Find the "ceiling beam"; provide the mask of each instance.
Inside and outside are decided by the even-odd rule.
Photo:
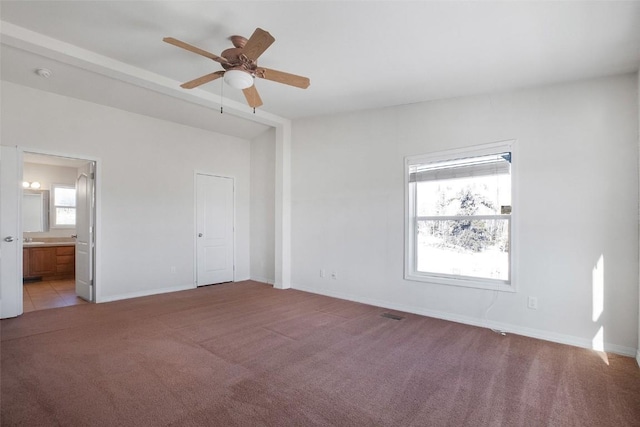
[[[180,88],[181,82],[163,76],[96,53],[4,21],[0,21],[0,43],[74,66],[112,78],[148,89],[189,102],[217,110],[224,104],[224,112],[237,117],[274,127],[291,124],[288,119],[269,113],[261,109],[255,111],[243,103],[222,97],[200,89],[186,90]]]

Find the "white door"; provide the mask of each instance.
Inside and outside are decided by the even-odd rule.
[[[94,234],[94,181],[95,175],[94,171],[95,163],[90,161],[86,166],[79,168],[76,181],[76,232],[75,267],[76,295],[88,301],[93,301],[94,297],[93,276]]]
[[[22,263],[22,249],[20,227],[20,205],[22,196],[21,177],[21,157],[16,147],[0,146],[0,302],[0,318],[14,317],[23,313]]]
[[[196,255],[197,285],[201,286],[226,282],[234,281],[234,183],[232,178],[219,177],[201,174],[196,174]]]

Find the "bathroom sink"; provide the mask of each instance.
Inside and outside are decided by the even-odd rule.
[[[38,241],[34,241],[32,242],[24,242],[24,245],[35,245],[44,244],[45,242]]]

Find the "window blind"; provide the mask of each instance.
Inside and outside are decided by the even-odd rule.
[[[511,152],[504,152],[496,154],[430,163],[409,165],[409,182],[417,182],[472,177],[506,174],[510,174]]]

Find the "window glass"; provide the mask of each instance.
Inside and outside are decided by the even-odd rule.
[[[417,182],[416,192],[417,216],[453,215],[483,215],[500,214],[501,206],[511,205],[511,182],[509,173],[500,175]]]
[[[76,208],[66,208],[56,207],[56,225],[75,225],[76,221]]]
[[[54,195],[55,205],[58,206],[75,207],[76,203],[76,193],[75,188],[69,187],[62,187],[58,186],[54,188]]]
[[[52,227],[69,228],[73,228],[76,223],[76,188],[66,185],[56,185],[51,186],[53,195],[52,202],[53,207],[52,212]]]

